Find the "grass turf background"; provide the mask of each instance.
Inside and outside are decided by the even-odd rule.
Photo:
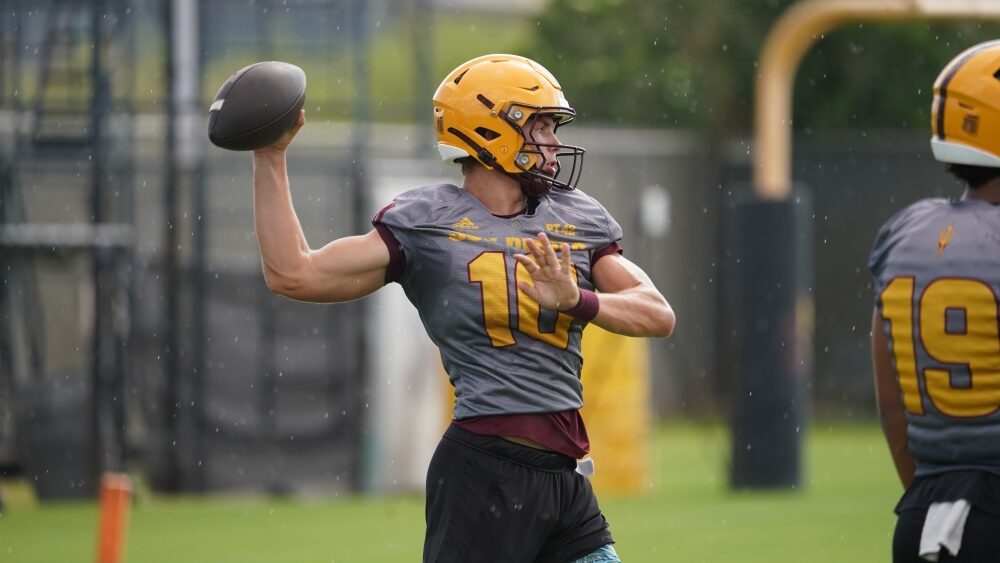
[[[663,424],[654,432],[652,479],[645,494],[634,496],[601,496],[601,503],[618,543],[618,551],[626,563],[677,561],[764,562],[888,562],[894,516],[891,510],[901,490],[877,425],[815,423],[806,436],[803,485],[798,491],[731,491],[727,489],[728,432],[724,426],[678,422]],[[127,541],[128,563],[193,562],[419,562],[423,529],[422,496],[279,499],[255,496],[162,497],[144,492],[133,506]],[[97,511],[95,502],[36,504],[23,480],[2,482],[8,506],[0,518],[0,561],[15,563],[45,563],[93,561],[96,548]]]

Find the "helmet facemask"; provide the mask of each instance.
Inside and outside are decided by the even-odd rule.
[[[575,119],[575,111],[570,108],[556,106],[542,107],[512,102],[501,114],[503,118],[523,139],[523,143],[513,163],[521,172],[507,174],[519,182],[527,194],[535,196],[543,195],[553,187],[565,190],[575,189],[582,173],[585,149],[578,146],[540,142],[534,140],[532,133],[539,117],[551,117],[554,121],[554,130]],[[556,148],[554,169],[551,173],[545,169],[547,148]],[[567,168],[563,166],[564,159],[571,159]],[[568,170],[567,174],[560,179],[564,169]]]

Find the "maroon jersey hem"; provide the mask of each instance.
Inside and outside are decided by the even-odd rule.
[[[577,460],[589,453],[589,439],[584,422],[577,409],[559,412],[479,416],[453,421],[455,425],[475,434],[494,436],[515,436],[529,439],[551,450]]]

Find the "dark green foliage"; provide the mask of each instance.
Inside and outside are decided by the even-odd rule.
[[[772,24],[793,1],[784,0],[553,0],[538,18],[536,40],[527,53],[547,65],[560,80],[573,106],[592,121],[655,127],[701,127],[716,131],[747,131],[752,127],[754,81],[760,48]],[[998,36],[1000,25],[993,22],[909,22],[852,24],[840,28],[816,43],[804,60],[796,81],[794,118],[797,128],[921,128],[926,126],[932,83],[942,65],[967,46]]]
[[[840,128],[908,128],[929,129],[933,83],[943,66],[956,55],[968,47],[997,36],[1000,26],[993,22],[913,22],[856,24],[844,27],[818,43],[804,61],[796,84],[794,118],[798,127]]]

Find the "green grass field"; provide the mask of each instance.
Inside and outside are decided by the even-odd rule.
[[[653,478],[646,495],[631,497],[602,496],[602,504],[618,543],[618,551],[626,563],[652,562],[887,562],[894,517],[891,510],[901,490],[877,426],[816,423],[809,434],[803,490],[778,492],[731,492],[726,489],[727,430],[722,426],[674,423],[662,426],[655,435]],[[130,563],[189,562],[414,562],[420,560],[423,521],[421,497],[279,500],[268,498],[168,498],[145,495],[133,506],[126,557]],[[95,550],[97,511],[94,503],[36,505],[29,499],[22,484],[6,482],[9,507],[0,519],[0,561],[14,563],[93,561]]]

